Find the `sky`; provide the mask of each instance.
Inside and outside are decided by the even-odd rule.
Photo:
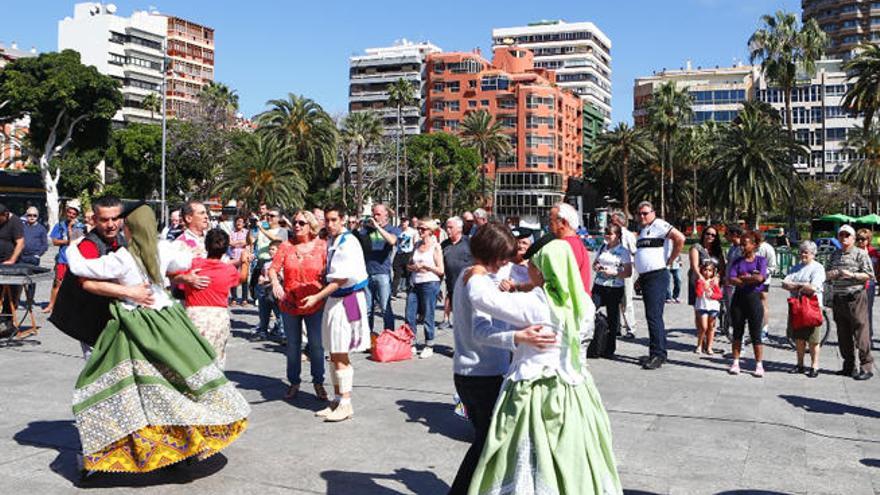
[[[469,51],[479,46],[485,55],[490,54],[492,28],[518,26],[544,19],[562,19],[569,22],[590,21],[599,27],[612,41],[612,121],[632,122],[632,86],[635,78],[657,70],[682,68],[689,59],[694,67],[730,66],[738,60],[748,62],[747,39],[760,25],[760,16],[781,9],[800,14],[800,0],[532,0],[426,1],[377,0],[345,1],[261,0],[117,0],[118,15],[129,16],[133,11],[155,8],[161,12],[186,18],[215,28],[215,77],[239,93],[241,112],[248,117],[265,110],[267,100],[286,97],[287,93],[301,94],[320,103],[332,115],[344,113],[347,107],[348,79],[348,58],[369,47],[386,46],[401,38],[434,43],[446,51]],[[0,0],[0,5],[14,2],[14,7],[1,8],[4,22],[0,23],[0,44],[18,43],[20,49],[57,50],[57,21],[73,14],[74,1],[50,0]]]

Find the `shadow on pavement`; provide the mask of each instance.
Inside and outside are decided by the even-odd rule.
[[[787,395],[780,395],[779,397],[785,400],[795,407],[801,408],[808,412],[839,415],[849,414],[871,418],[880,418],[880,412],[874,410],[836,402],[799,396]]]
[[[429,433],[440,434],[451,439],[469,443],[473,441],[473,431],[468,422],[457,416],[454,411],[454,403],[405,400],[400,400],[396,402],[402,412],[407,415],[407,422],[413,422],[421,424],[427,427]]]
[[[51,470],[79,488],[139,487],[189,483],[217,472],[225,466],[228,460],[220,453],[206,460],[190,466],[181,463],[151,473],[137,474],[97,473],[81,480],[76,457],[80,450],[79,436],[72,420],[58,420],[56,421],[37,421],[29,423],[25,428],[12,437],[18,444],[56,450],[59,454],[49,465]]]
[[[716,493],[716,495],[788,495],[788,493],[769,490],[747,489],[743,489],[741,490],[732,490],[720,492]]]
[[[434,473],[429,471],[416,471],[404,468],[395,470],[393,474],[352,472],[329,470],[321,473],[321,477],[327,481],[327,495],[351,494],[355,493],[361,495],[396,495],[404,493],[381,485],[376,481],[387,480],[402,483],[411,493],[426,494],[442,494],[448,492],[449,486]]]
[[[880,459],[869,459],[865,458],[867,459],[862,459],[861,458],[860,463],[868,467],[880,468]]]
[[[264,376],[241,371],[231,370],[225,372],[227,378],[237,384],[238,388],[257,391],[261,394],[263,401],[255,402],[251,402],[251,404],[282,400],[287,390],[287,384],[280,378]]]

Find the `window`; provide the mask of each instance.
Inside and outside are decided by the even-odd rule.
[[[469,100],[468,103],[468,107],[471,108],[476,108],[477,106],[477,101],[475,100]]]
[[[457,81],[452,81],[446,84],[446,88],[451,92],[459,92],[460,90],[460,83]]]
[[[122,65],[125,63],[126,59],[125,55],[120,55],[111,53],[109,63],[111,64],[118,65]]]
[[[469,80],[468,83],[468,88],[472,89],[476,88],[477,81],[475,80]]]
[[[527,128],[532,129],[537,128],[542,125],[546,125],[550,129],[554,128],[554,117],[540,117],[531,115],[527,115]]]
[[[445,70],[445,64],[441,62],[434,62],[433,65],[433,72],[436,74],[440,74],[444,72]]]
[[[446,120],[445,123],[445,127],[447,127],[451,130],[456,131],[459,127],[459,121],[457,120]]]
[[[123,85],[127,87],[134,87],[154,91],[160,91],[160,85],[158,84],[131,78],[127,78],[123,80]]]
[[[443,129],[443,125],[444,121],[441,119],[434,119],[432,123],[432,129],[436,131],[439,131]]]
[[[433,91],[437,92],[441,92],[444,90],[444,86],[445,86],[443,82],[436,82],[434,83],[433,84]]]
[[[543,97],[531,94],[528,94],[526,100],[527,108],[532,109],[543,107],[548,107],[552,109],[555,103],[554,96]]]
[[[502,128],[509,129],[516,128],[517,124],[517,117],[502,117],[498,120]]]
[[[829,141],[841,141],[846,139],[846,128],[827,128],[826,131],[826,139]]]
[[[510,82],[508,78],[504,76],[487,76],[482,78],[481,83],[481,90],[484,91],[507,90]]]
[[[545,145],[552,147],[556,146],[555,145],[555,136],[539,136],[532,134],[526,134],[526,147],[530,148]]]
[[[441,100],[442,101],[434,101],[432,104],[432,110],[437,111],[443,111],[445,110],[446,102]]]
[[[488,107],[490,103],[489,100],[481,100],[481,105],[485,107]]]
[[[456,100],[448,102],[447,106],[448,110],[457,112],[460,111],[460,102]]]
[[[460,74],[464,73],[471,74],[479,73],[483,66],[476,60],[472,58],[466,58],[456,63],[449,63],[447,67],[453,73]]]
[[[155,70],[160,71],[162,70],[161,63],[159,62],[132,56],[128,56],[126,63],[128,64]]]
[[[516,100],[512,98],[502,98],[497,100],[499,110],[500,109],[516,109]]]
[[[825,88],[826,96],[841,96],[845,94],[846,90],[846,85],[826,85]]]

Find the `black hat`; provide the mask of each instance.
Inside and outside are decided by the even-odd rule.
[[[556,236],[551,233],[547,233],[531,245],[526,252],[523,257],[528,260],[532,257],[545,246],[545,245],[554,240],[556,240]]]
[[[532,237],[533,231],[530,229],[522,227],[516,227],[511,230],[511,232],[516,239],[523,239]]]
[[[141,200],[141,201],[136,202],[125,206],[121,215],[122,218],[126,218],[137,209],[143,206],[147,206],[146,202]]]

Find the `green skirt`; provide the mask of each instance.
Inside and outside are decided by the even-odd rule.
[[[533,494],[621,494],[622,490],[613,454],[609,419],[590,375],[586,372],[584,382],[578,385],[571,385],[555,375],[527,381],[507,382],[496,406],[487,439],[469,489],[469,495]]]
[[[85,468],[92,471],[137,472],[151,471],[193,456],[206,457],[232,443],[246,428],[249,405],[217,365],[214,349],[198,332],[179,304],[159,310],[144,308],[129,310],[114,302],[111,306],[112,318],[100,335],[90,357],[77,381],[73,403],[73,409],[82,444]]]

